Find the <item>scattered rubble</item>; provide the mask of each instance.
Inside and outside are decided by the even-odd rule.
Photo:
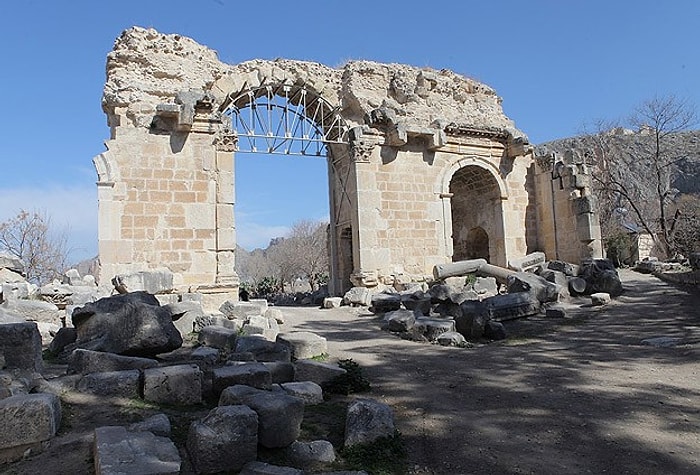
[[[474,259],[437,265],[433,269],[434,280],[428,288],[420,287],[403,290],[393,287],[377,288],[374,292],[365,288],[353,288],[347,292],[343,300],[346,305],[365,305],[374,313],[382,317],[381,327],[404,338],[437,343],[443,345],[463,347],[469,342],[504,339],[507,335],[506,326],[502,323],[545,313],[549,318],[566,318],[565,303],[577,296],[604,293],[612,297],[620,295],[623,289],[616,271],[611,262],[605,259],[587,259],[579,265],[560,261],[547,261],[543,252],[535,252],[509,262],[509,269],[492,265],[484,259]],[[455,337],[455,332],[463,338]]]

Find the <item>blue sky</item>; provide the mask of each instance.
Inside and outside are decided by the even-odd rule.
[[[109,132],[100,105],[106,58],[116,37],[126,28],[136,25],[189,36],[217,51],[222,62],[236,63],[255,58],[272,59],[278,57],[315,61],[334,67],[354,59],[406,63],[422,67],[446,68],[488,84],[503,98],[504,111],[536,143],[577,134],[585,123],[598,119],[622,119],[642,102],[656,95],[675,94],[700,106],[700,3],[695,0],[639,1],[590,0],[584,1],[429,1],[334,0],[245,2],[229,0],[130,0],[112,1],[6,0],[0,3],[0,89],[3,98],[0,119],[0,222],[16,214],[21,208],[46,211],[55,227],[68,232],[75,261],[96,254],[97,205],[93,157],[102,152]],[[312,158],[282,157],[269,158],[257,155],[237,158],[237,221],[239,241],[246,247],[264,247],[271,237],[283,234],[291,223],[301,218],[318,219],[328,216],[326,161]]]

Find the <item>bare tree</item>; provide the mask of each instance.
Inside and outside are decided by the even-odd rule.
[[[700,194],[683,194],[676,202],[677,207],[674,213],[673,230],[673,247],[679,252],[687,256],[694,252],[700,252]]]
[[[313,290],[318,285],[323,275],[328,273],[329,269],[329,260],[327,242],[327,223],[307,220],[302,220],[293,224],[289,234],[289,238],[294,244],[297,257],[297,268],[302,277],[306,277]]]
[[[67,241],[65,234],[55,232],[51,225],[50,219],[43,213],[35,212],[31,213],[22,209],[17,216],[0,224],[0,248],[19,258],[24,262],[27,279],[40,285],[60,276],[66,267],[68,254]]]
[[[599,125],[598,131],[584,136],[585,145],[589,152],[589,162],[595,169],[593,175],[595,192],[599,200],[603,235],[610,235],[618,214],[631,212],[636,223],[653,237],[660,251],[668,256],[676,252],[673,239],[675,200],[677,195],[671,185],[671,178],[678,162],[686,158],[682,151],[671,146],[673,136],[689,128],[695,121],[695,111],[687,102],[671,96],[650,99],[638,107],[630,119],[631,124],[638,128],[636,144],[632,152],[621,128],[605,129]]]
[[[283,283],[290,282],[296,278],[307,278],[313,290],[328,272],[327,223],[308,220],[302,220],[293,224],[286,237],[273,239],[267,250],[267,255],[275,265],[279,279]]]
[[[672,234],[673,230],[672,220],[668,216],[669,207],[672,206],[674,197],[671,187],[671,174],[675,165],[685,157],[677,155],[676,151],[669,146],[668,139],[674,134],[686,130],[695,122],[696,116],[695,109],[690,106],[687,101],[678,99],[672,95],[665,97],[657,97],[644,103],[637,109],[632,117],[632,123],[636,125],[642,130],[647,130],[653,138],[652,145],[648,158],[654,175],[650,178],[654,183],[656,191],[656,201],[658,216],[656,239],[662,250],[669,256],[674,251]],[[650,231],[652,227],[647,224],[645,227]]]

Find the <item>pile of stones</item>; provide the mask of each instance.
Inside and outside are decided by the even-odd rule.
[[[405,338],[420,341],[435,342],[445,346],[469,346],[469,342],[506,339],[504,322],[540,314],[562,318],[566,317],[566,303],[571,296],[591,295],[591,305],[604,305],[623,291],[620,279],[611,261],[603,259],[588,259],[577,265],[561,261],[546,261],[544,253],[537,252],[509,262],[509,268],[493,266],[481,258],[436,266],[434,270],[434,281],[430,284],[404,285],[402,290],[389,287],[373,292],[368,288],[355,287],[345,294],[343,301],[326,299],[323,306],[330,308],[343,304],[368,306],[371,311],[382,316],[382,327]]]
[[[286,331],[280,309],[268,308],[266,301],[225,302],[216,313],[205,313],[194,296],[165,303],[169,300],[142,290],[97,299],[80,306],[68,303],[67,322],[57,330],[47,349],[56,362],[65,364],[66,374],[51,378],[43,378],[42,339],[37,323],[20,318],[0,325],[0,463],[8,463],[45,450],[61,425],[61,398],[69,394],[82,394],[102,400],[141,400],[150,404],[185,408],[214,406],[206,415],[193,421],[188,429],[185,451],[177,449],[172,439],[170,421],[166,414],[159,414],[132,425],[94,427],[94,463],[97,473],[178,473],[183,466],[182,453],[196,474],[222,472],[300,474],[335,461],[335,447],[327,440],[299,440],[305,405],[324,403],[322,385],[347,372],[344,368],[312,359],[328,353],[326,339],[311,332]],[[385,405],[369,399],[358,399],[348,405],[344,446],[369,443],[380,437],[393,436],[395,431],[391,410]],[[281,450],[290,467],[273,466],[257,460],[259,448]]]

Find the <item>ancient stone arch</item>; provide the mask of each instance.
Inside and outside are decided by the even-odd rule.
[[[173,273],[178,290],[203,292],[212,302],[237,295],[238,278],[235,271],[234,162],[241,135],[227,113],[232,105],[243,106],[258,94],[304,94],[323,103],[320,117],[329,118],[333,128],[308,111],[321,130],[328,161],[331,238],[331,292],[338,294],[352,285],[370,286],[428,279],[434,265],[452,260],[452,180],[465,170],[482,178],[498,205],[500,224],[485,223],[493,257],[501,264],[535,250],[543,250],[550,256],[574,261],[600,253],[600,235],[590,194],[586,167],[572,158],[535,157],[527,139],[502,112],[500,99],[490,87],[450,71],[355,60],[336,70],[316,63],[278,59],[273,61],[255,60],[235,65],[220,63],[215,52],[186,37],[135,27],[121,34],[107,60],[107,76],[102,103],[111,131],[106,151],[95,158],[99,192],[99,248],[102,282],[119,273],[165,268]]]

